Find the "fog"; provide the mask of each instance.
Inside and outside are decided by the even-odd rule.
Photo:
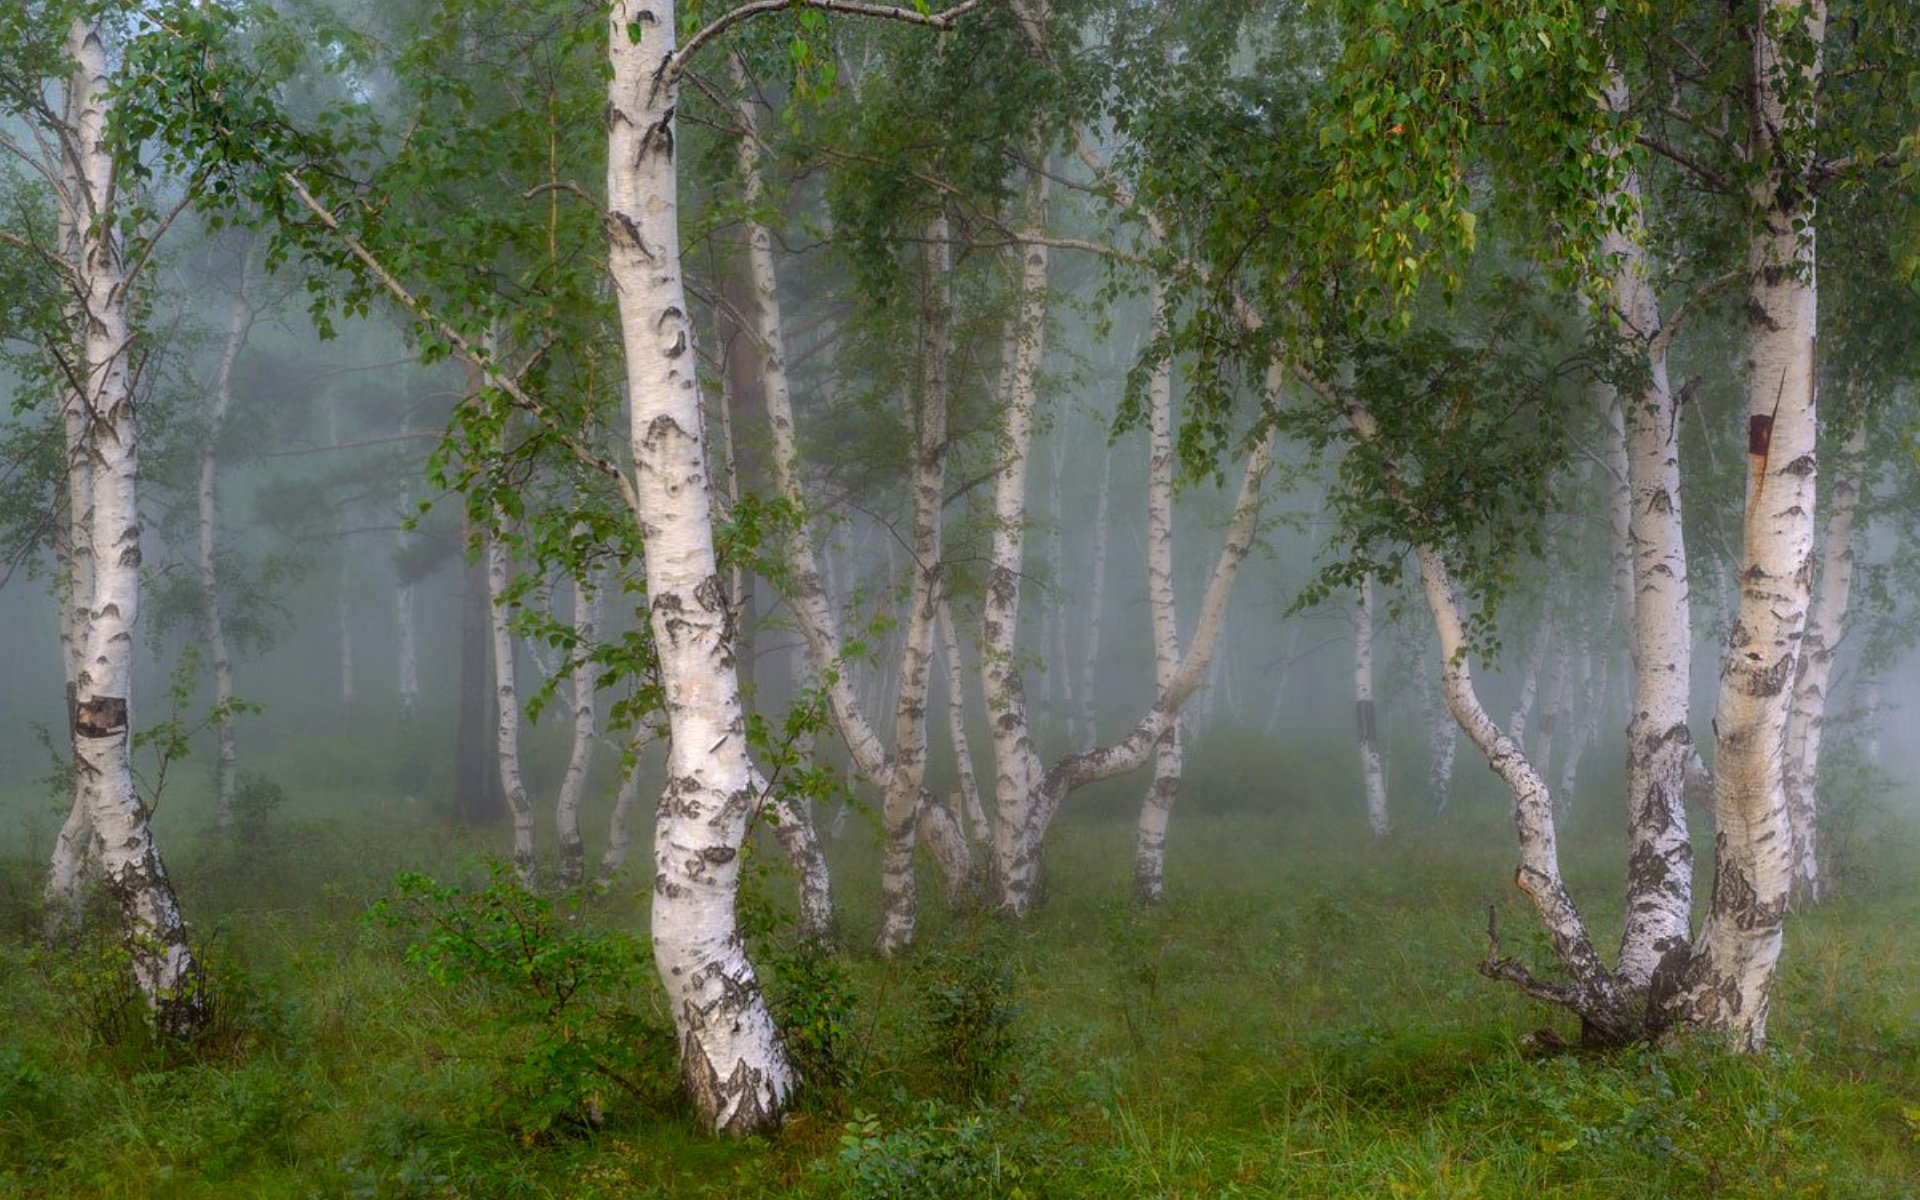
[[[1920,456],[1911,116],[1870,81],[1914,72],[1913,15],[1863,2],[1677,15],[1419,5],[1007,3],[593,6],[327,2],[138,6],[136,16],[25,5],[0,20],[0,1195],[59,1196],[1897,1196],[1916,1176],[1920,882]]]

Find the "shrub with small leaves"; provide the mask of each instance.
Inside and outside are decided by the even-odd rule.
[[[951,947],[928,957],[925,967],[921,1018],[924,1051],[948,1094],[955,1098],[989,1097],[998,1089],[1001,1073],[1016,1049],[1015,1021],[1018,1013],[1013,972],[1004,952],[992,942],[972,942]]]
[[[846,1127],[836,1156],[815,1166],[835,1195],[853,1200],[991,1200],[998,1197],[1017,1198],[1026,1194],[1021,1185],[1024,1173],[1018,1160],[1006,1153],[1000,1135],[983,1112],[954,1110],[935,1101],[927,1101],[914,1112],[911,1121],[889,1132],[879,1116],[857,1111]]]
[[[383,925],[416,931],[405,957],[442,986],[478,988],[489,1028],[516,1047],[505,1068],[505,1090],[491,1101],[493,1112],[509,1122],[524,1139],[562,1128],[584,1132],[604,1123],[604,1102],[610,1088],[625,1093],[644,1108],[657,1108],[670,1101],[677,1085],[675,1038],[663,1014],[642,1008],[654,979],[648,946],[637,937],[588,925],[580,896],[571,912],[558,914],[552,901],[519,885],[507,864],[493,863],[486,887],[466,891],[411,872],[396,876],[393,894],[375,903],[369,916]]]

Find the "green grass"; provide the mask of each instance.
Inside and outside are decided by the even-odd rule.
[[[1767,1054],[1740,1058],[1688,1043],[1605,1056],[1532,1056],[1524,1039],[1543,1025],[1572,1036],[1563,1017],[1478,976],[1488,904],[1499,904],[1508,949],[1539,949],[1532,921],[1506,885],[1512,857],[1497,798],[1467,789],[1447,823],[1410,819],[1388,844],[1368,845],[1339,771],[1229,774],[1225,752],[1208,775],[1200,762],[1170,844],[1170,904],[1147,913],[1129,903],[1130,815],[1138,780],[1074,798],[1052,840],[1047,903],[1020,926],[941,911],[930,877],[920,947],[897,963],[866,954],[877,895],[874,852],[864,829],[834,847],[847,970],[859,999],[846,1034],[854,1081],[845,1093],[811,1095],[779,1138],[737,1145],[704,1137],[676,1100],[609,1096],[599,1131],[525,1134],[502,1102],[517,1038],[488,1022],[504,1000],[487,987],[439,987],[405,957],[405,936],[360,918],[402,867],[473,883],[484,876],[479,838],[316,786],[276,816],[274,849],[243,858],[176,835],[172,867],[221,987],[222,1023],[204,1047],[168,1051],[126,1024],[108,951],[42,955],[31,947],[35,860],[16,852],[0,879],[0,1197],[960,1196],[1245,1197],[1830,1197],[1847,1200],[1920,1195],[1920,895],[1913,828],[1887,818],[1874,827],[1848,894],[1792,925]],[[1569,878],[1590,906],[1616,905],[1620,873],[1612,815],[1593,802],[1568,835]],[[954,1043],[952,1014],[970,1003],[1012,1018],[1007,1052]],[[590,907],[589,922],[644,931],[644,907],[631,880]],[[965,1096],[954,1063],[977,1049],[987,1083]],[[643,977],[622,1001],[647,1011],[658,990]],[[1234,781],[1278,778],[1291,790],[1272,796]]]

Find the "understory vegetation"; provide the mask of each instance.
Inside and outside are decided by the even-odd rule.
[[[1523,903],[1503,882],[1510,868],[1493,781],[1468,781],[1443,819],[1409,814],[1389,841],[1364,844],[1327,797],[1350,794],[1304,744],[1273,771],[1274,746],[1211,745],[1169,857],[1169,903],[1143,910],[1129,896],[1132,785],[1106,785],[1074,800],[1049,854],[1046,901],[1026,923],[930,908],[916,949],[890,961],[868,952],[879,904],[872,826],[854,822],[829,849],[845,894],[836,952],[798,944],[785,917],[791,883],[762,850],[745,922],[808,1090],[773,1139],[712,1139],[679,1095],[673,1029],[645,954],[643,889],[630,874],[604,889],[530,897],[482,853],[489,835],[451,830],[423,811],[364,814],[365,793],[292,788],[244,853],[183,836],[203,801],[179,786],[179,879],[219,986],[213,1029],[185,1048],[157,1042],[108,932],[56,952],[39,948],[36,841],[9,843],[0,883],[0,1196],[133,1197],[1006,1197],[1912,1197],[1920,1179],[1920,888],[1910,871],[1920,832],[1873,803],[1852,814],[1838,894],[1792,926],[1768,1050],[1750,1056],[1691,1041],[1586,1055],[1568,1018],[1477,975],[1492,903],[1510,949],[1530,949]],[[1594,803],[1569,820],[1569,884],[1598,909],[1617,891],[1617,815]],[[5,811],[37,810],[43,801],[16,792]]]

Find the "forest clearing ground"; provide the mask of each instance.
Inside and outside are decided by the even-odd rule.
[[[269,847],[238,857],[176,835],[175,872],[223,992],[222,1027],[197,1054],[169,1058],[143,1038],[103,949],[48,956],[30,949],[36,864],[11,845],[0,878],[0,1197],[568,1196],[1137,1197],[1909,1197],[1920,1193],[1920,894],[1912,875],[1917,829],[1883,814],[1860,832],[1851,885],[1826,908],[1792,922],[1771,1050],[1751,1059],[1680,1045],[1602,1057],[1538,1053],[1538,1029],[1576,1035],[1557,1015],[1477,975],[1489,902],[1499,904],[1508,951],[1537,950],[1534,924],[1505,883],[1512,862],[1496,800],[1464,796],[1444,823],[1407,815],[1391,840],[1369,845],[1360,813],[1278,815],[1203,775],[1170,841],[1168,905],[1146,912],[1129,902],[1132,782],[1089,790],[1053,834],[1046,902],[1022,926],[928,909],[918,949],[891,963],[868,954],[878,899],[877,847],[859,825],[833,848],[854,1008],[842,1050],[854,1073],[844,1093],[813,1095],[779,1139],[738,1144],[704,1137],[665,1081],[656,1104],[608,1096],[601,1130],[525,1129],[503,1105],[519,1043],[484,1022],[496,991],[435,983],[405,958],[405,935],[360,919],[403,867],[474,883],[484,877],[475,842],[416,813],[356,821],[345,797],[314,796],[276,816]],[[1618,850],[1603,813],[1583,812],[1568,840],[1569,883],[1595,906],[1618,891]],[[631,880],[587,909],[587,922],[644,931]],[[641,977],[631,999],[643,1010],[658,986]],[[784,876],[762,885],[784,900]]]

